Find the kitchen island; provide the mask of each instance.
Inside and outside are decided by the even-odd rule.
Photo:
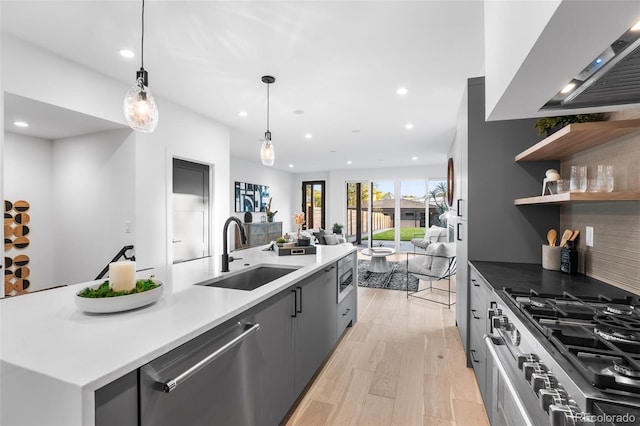
[[[319,246],[317,255],[293,256],[279,256],[273,252],[254,248],[235,253],[242,258],[230,263],[230,274],[258,264],[300,267],[292,272],[252,291],[246,291],[194,285],[221,276],[219,259],[202,259],[169,266],[162,298],[153,305],[131,311],[111,314],[87,314],[79,311],[74,303],[74,295],[91,282],[0,300],[1,340],[0,355],[1,425],[95,425],[95,395],[97,390],[191,340],[270,299],[355,251],[350,244],[334,246]],[[148,271],[139,273],[138,278],[148,278]]]

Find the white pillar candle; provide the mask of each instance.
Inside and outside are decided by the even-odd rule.
[[[115,291],[130,291],[134,289],[136,284],[135,273],[135,262],[131,261],[121,261],[117,262],[109,263],[109,280],[111,288]]]

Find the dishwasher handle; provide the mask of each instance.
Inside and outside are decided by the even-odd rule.
[[[242,333],[206,357],[183,372],[173,379],[168,380],[164,382],[156,382],[155,388],[165,393],[168,393],[172,391],[181,383],[185,381],[229,350],[233,347],[240,343],[250,335],[260,329],[260,325],[258,323],[252,324],[247,323],[244,327],[245,329]]]

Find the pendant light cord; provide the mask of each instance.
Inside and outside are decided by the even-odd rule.
[[[141,68],[144,69],[144,18],[145,4],[145,0],[142,0],[142,22],[141,29],[142,27],[141,46]]]
[[[271,84],[267,83],[267,132],[269,132],[269,104],[270,106],[269,99],[269,87],[270,85]]]

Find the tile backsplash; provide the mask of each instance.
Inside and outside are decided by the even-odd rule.
[[[577,247],[580,254],[580,271],[587,275],[633,292],[640,295],[640,201],[616,201],[610,202],[569,203],[561,206],[560,229],[577,229],[581,232]],[[595,177],[596,164],[609,164],[614,166],[615,185],[614,191],[640,191],[640,131],[611,142],[574,155],[561,163],[561,176],[568,176],[570,165],[587,165],[589,177]],[[640,109],[612,113],[609,120],[640,119]],[[594,230],[594,247],[587,247],[585,243],[585,226],[592,226]]]

